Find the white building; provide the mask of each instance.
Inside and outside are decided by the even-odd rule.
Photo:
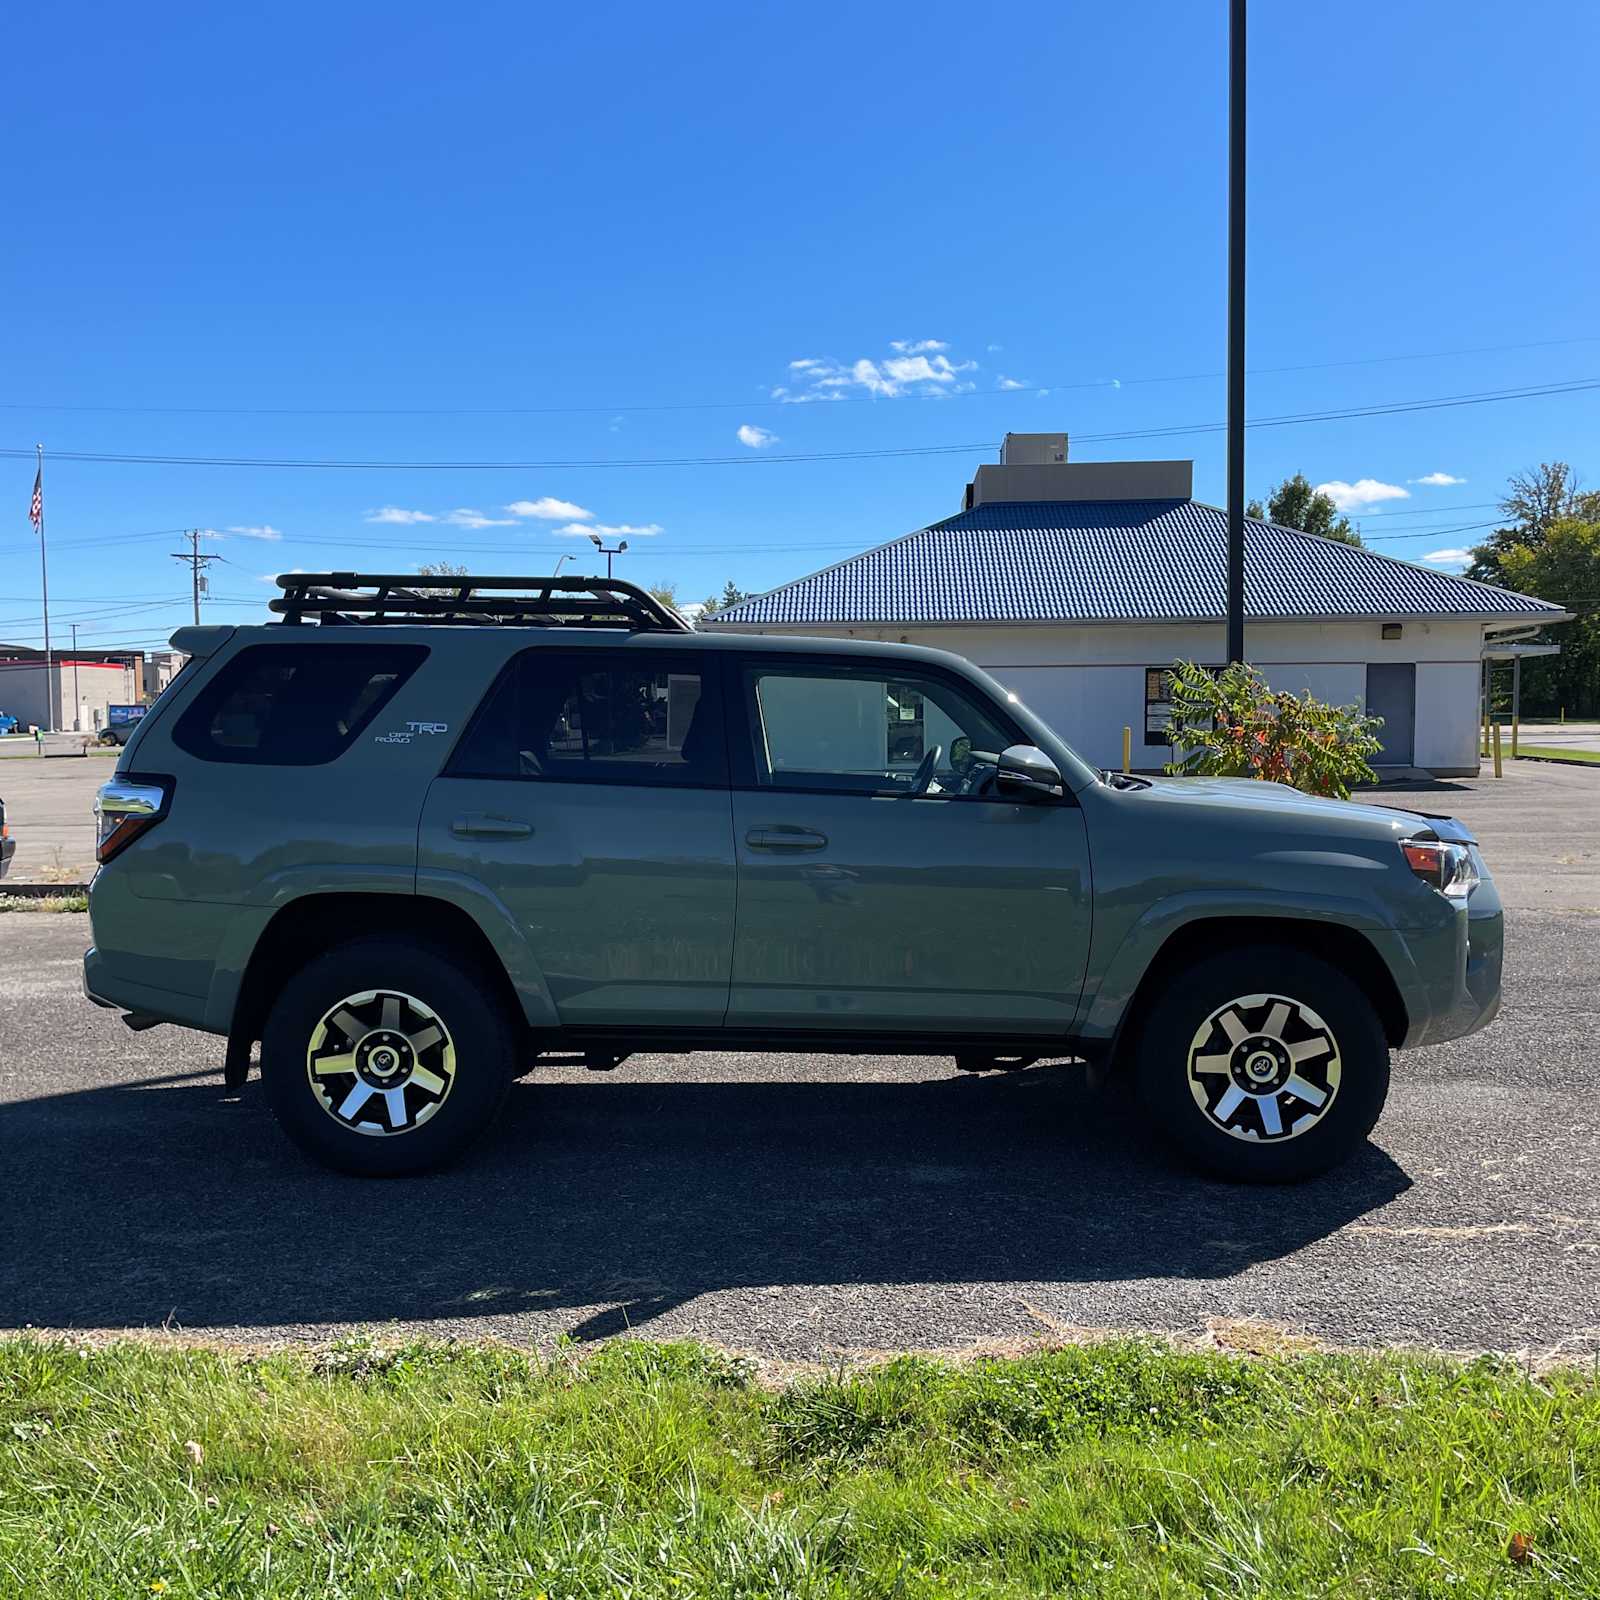
[[[141,659],[138,652],[122,657],[70,653],[53,654],[47,670],[43,652],[26,646],[0,646],[0,712],[15,716],[23,727],[35,726],[51,730],[96,733],[108,725],[110,705],[140,704],[143,693]]]
[[[900,641],[954,650],[987,669],[1095,764],[1120,766],[1124,727],[1132,729],[1133,767],[1158,768],[1167,758],[1163,672],[1176,659],[1219,665],[1225,660],[1226,516],[1191,499],[1191,461],[1066,463],[1066,435],[1008,435],[999,466],[980,466],[960,513],[708,617],[703,626],[723,630]],[[1273,686],[1384,716],[1382,766],[1422,768],[1441,776],[1477,773],[1484,655],[1571,615],[1543,601],[1274,524],[1249,520],[1246,527],[1246,654]]]

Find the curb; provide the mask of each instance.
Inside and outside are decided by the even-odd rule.
[[[1571,767],[1582,767],[1593,768],[1600,766],[1600,762],[1562,757],[1525,755],[1520,753],[1512,759],[1540,763],[1565,765]]]
[[[12,883],[0,878],[0,898],[44,899],[49,898],[69,898],[88,895],[89,883],[42,884],[38,883]]]

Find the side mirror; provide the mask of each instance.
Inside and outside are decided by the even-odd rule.
[[[1064,794],[1063,780],[1057,766],[1045,752],[1032,745],[1012,745],[1000,753],[995,778],[998,791],[1019,796],[1030,795],[1060,797]]]

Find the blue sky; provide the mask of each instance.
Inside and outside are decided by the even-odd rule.
[[[957,509],[962,485],[1006,430],[1069,430],[1075,460],[1192,454],[1199,498],[1224,497],[1222,435],[1095,442],[1093,435],[1219,421],[1224,402],[1225,4],[971,6],[931,1],[861,5],[301,6],[210,6],[25,8],[10,20],[4,70],[11,232],[0,266],[0,449],[46,448],[54,635],[93,644],[156,643],[187,611],[171,528],[216,529],[213,621],[257,617],[271,573],[291,567],[398,568],[443,557],[486,571],[545,571],[566,551],[590,564],[583,526],[635,530],[618,571],[696,600],[725,582],[763,589]],[[1600,377],[1596,101],[1563,63],[1593,59],[1600,35],[1594,6],[1543,0],[1487,11],[1419,0],[1323,7],[1259,0],[1251,8],[1250,415],[1263,418]],[[1247,453],[1253,493],[1289,474],[1406,492],[1358,505],[1369,543],[1415,560],[1472,543],[1510,471],[1561,456],[1595,481],[1599,391],[1252,431]],[[36,546],[26,519],[32,459],[0,459],[7,582],[0,638],[38,643]],[[512,471],[270,468],[72,462],[68,452],[336,460],[580,462]],[[953,453],[787,462],[781,457],[949,447]],[[596,465],[711,456],[729,465]]]

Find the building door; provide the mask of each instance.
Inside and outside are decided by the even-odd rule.
[[[1412,765],[1414,761],[1415,690],[1415,665],[1411,663],[1373,664],[1367,666],[1366,708],[1368,715],[1384,717],[1383,726],[1377,730],[1382,748],[1376,759],[1378,765]]]

